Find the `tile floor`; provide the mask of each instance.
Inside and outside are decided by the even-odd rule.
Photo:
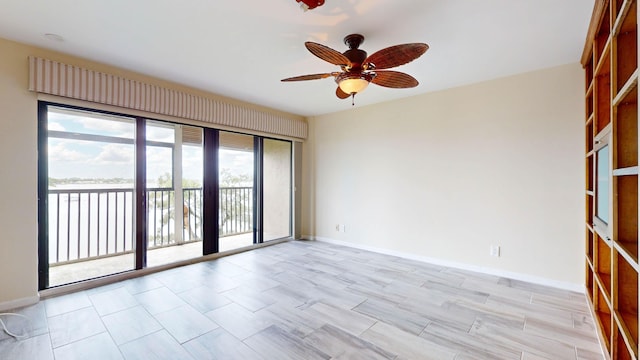
[[[97,288],[44,300],[33,306],[14,310],[29,317],[28,337],[21,341],[0,333],[0,359],[57,359],[410,359],[603,359],[591,316],[582,294],[481,274],[443,267],[326,243],[291,241],[256,250],[170,270]],[[1,317],[14,332],[24,331],[27,321],[20,318]]]

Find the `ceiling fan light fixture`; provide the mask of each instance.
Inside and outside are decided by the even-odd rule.
[[[339,83],[339,88],[347,94],[358,93],[362,92],[368,85],[369,83],[368,81],[360,78],[355,78],[351,79],[347,79],[343,80]]]
[[[337,79],[338,84],[340,88],[344,93],[348,94],[352,94],[359,93],[365,90],[369,83],[371,79],[364,74],[352,74],[346,73],[340,75]]]

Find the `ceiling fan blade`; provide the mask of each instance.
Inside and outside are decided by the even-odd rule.
[[[416,87],[419,83],[415,78],[408,74],[396,71],[376,71],[376,75],[371,82],[378,85],[385,87],[392,88],[409,88]]]
[[[335,73],[324,73],[322,74],[313,74],[298,76],[297,76],[280,80],[284,82],[293,81],[298,81],[313,80],[326,78],[331,76],[335,76]]]
[[[339,52],[326,46],[317,43],[311,42],[305,42],[306,48],[313,54],[319,58],[332,64],[340,66],[347,66],[351,64],[349,60],[346,56]]]
[[[410,43],[408,44],[404,44],[392,46],[378,51],[369,56],[364,62],[363,64],[371,63],[375,69],[388,69],[408,63],[418,58],[428,50],[428,45],[423,43]]]
[[[337,86],[336,92],[336,96],[341,99],[345,99],[351,96],[340,89],[342,88],[338,87]]]

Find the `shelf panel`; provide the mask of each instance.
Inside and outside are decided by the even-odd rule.
[[[616,288],[614,294],[614,308],[617,322],[619,323],[622,330],[621,334],[634,352],[637,356],[638,350],[637,344],[638,334],[638,274],[637,269],[627,262],[627,259],[619,254],[617,254],[615,260],[615,265]]]
[[[608,29],[609,17],[609,12],[607,9],[607,14],[605,17],[607,23],[607,27],[602,27],[603,30],[596,35],[594,42],[597,62],[595,66],[594,75],[600,72],[604,69],[608,69],[608,65],[604,65],[605,62],[608,62],[609,58],[609,52],[611,44],[611,38],[609,33],[607,29]]]
[[[586,89],[585,93],[587,94],[592,93],[593,83],[594,65],[593,60],[593,56],[589,56],[589,58],[588,62],[584,65],[585,71],[585,79]]]
[[[615,90],[616,95],[624,86],[627,81],[638,67],[637,58],[637,31],[631,31],[622,33],[617,36],[615,41],[616,45],[616,76],[617,78]]]
[[[615,247],[619,254],[626,258],[627,262],[637,270],[635,271],[640,271],[640,266],[638,263],[638,242],[628,242],[614,241]]]
[[[614,118],[613,129],[615,142],[614,169],[638,166],[638,89],[635,85],[631,91],[625,95],[614,109]]]
[[[593,130],[594,128],[592,118],[593,120],[593,114],[591,115],[586,125],[585,134],[585,143],[586,153],[588,153],[593,150],[594,140],[594,134]]]
[[[631,176],[638,175],[638,166],[633,166],[631,167],[615,169],[614,168],[612,175],[615,176]]]
[[[595,263],[594,263],[596,274],[596,279],[599,284],[607,295],[606,298],[610,300],[611,299],[610,295],[612,290],[611,285],[611,274],[612,266],[611,257],[612,251],[609,242],[602,239],[596,232],[594,240],[595,241],[594,248],[595,253],[594,256]]]
[[[618,176],[613,178],[614,194],[614,220],[613,237],[616,243],[620,244],[634,259],[638,260],[638,175],[630,176]]]
[[[617,336],[616,345],[615,350],[614,348],[613,358],[617,360],[636,360],[637,357],[632,356],[622,336]]]
[[[631,93],[636,87],[637,89],[639,73],[638,69],[636,69],[630,76],[619,90],[613,100],[613,105],[616,106],[620,104],[630,92]],[[637,95],[636,98],[637,100]]]
[[[594,99],[595,108],[594,109],[595,133],[598,134],[611,122],[611,81],[609,65],[610,63],[608,55],[604,61],[603,69],[597,73],[595,78]]]
[[[586,244],[587,256],[588,262],[592,264],[594,260],[594,234],[592,230],[589,226],[587,226],[586,231],[586,240],[585,238]]]
[[[612,319],[612,312],[608,300],[604,297],[606,296],[599,287],[595,289],[594,300],[594,312],[599,324],[603,339],[608,353],[611,349],[612,327],[613,320]]]

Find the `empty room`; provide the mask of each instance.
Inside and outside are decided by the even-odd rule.
[[[201,1],[32,1],[0,0],[0,230],[0,359],[576,359],[638,359],[638,75],[637,0],[289,0],[230,2]]]

